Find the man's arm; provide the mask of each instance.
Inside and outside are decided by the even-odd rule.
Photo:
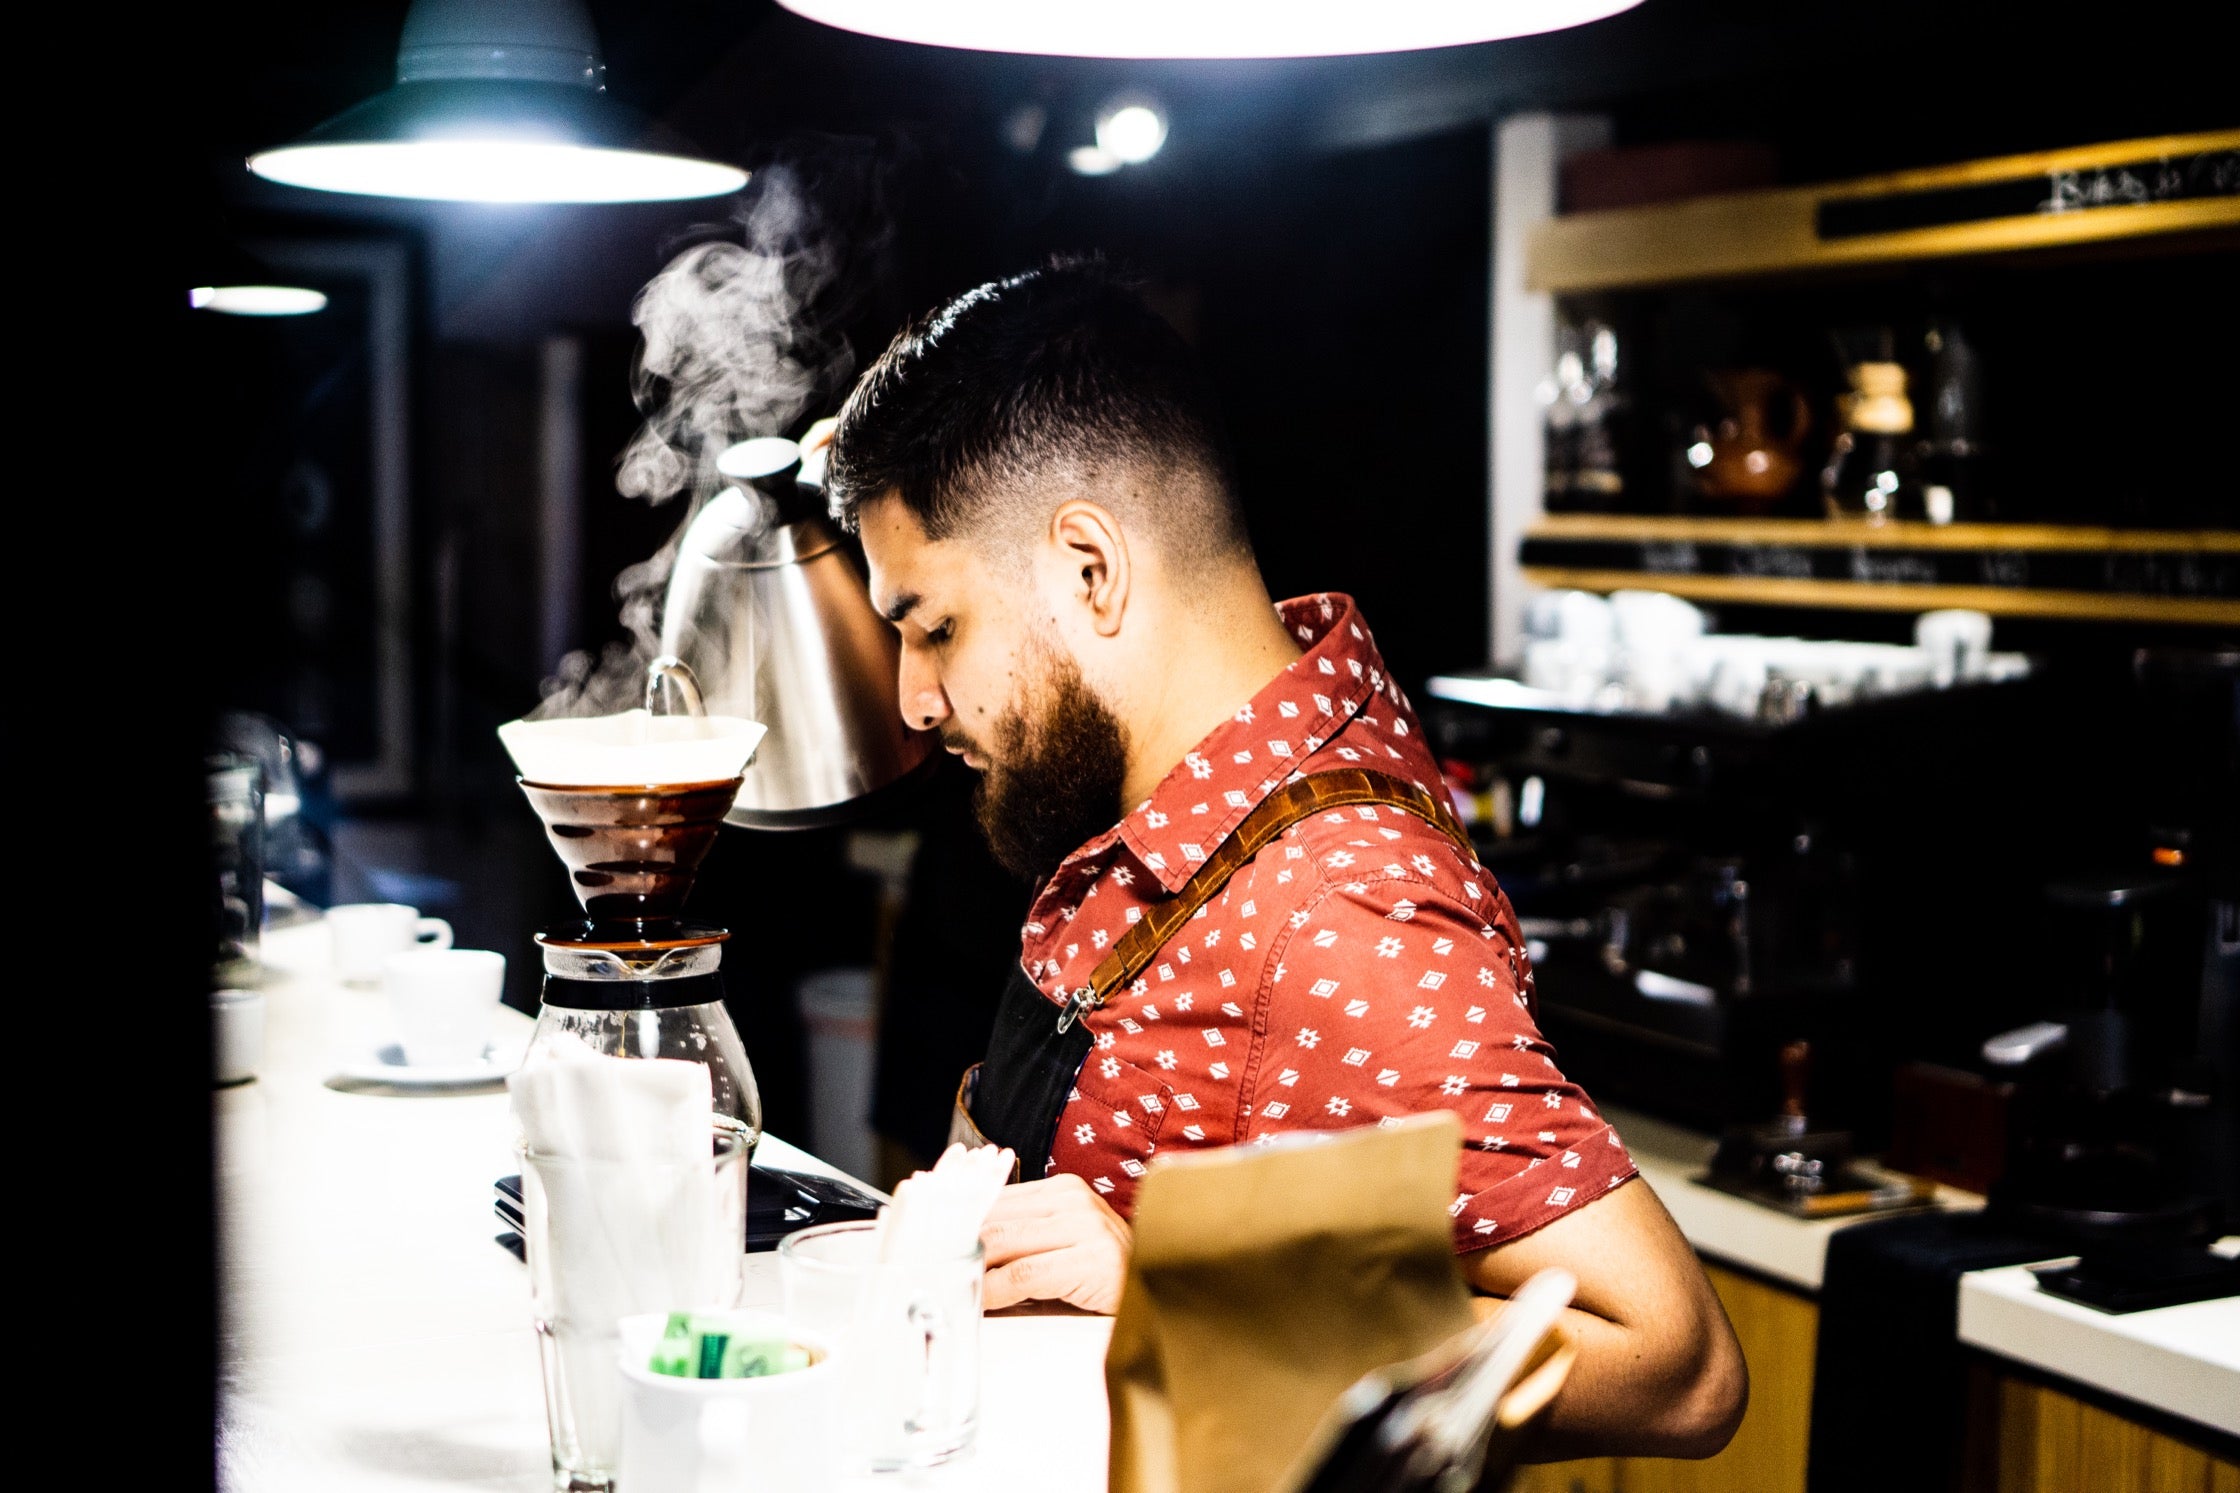
[[[1465,1278],[1479,1291],[1504,1298],[1542,1267],[1562,1267],[1579,1280],[1566,1322],[1579,1356],[1535,1453],[1541,1461],[1593,1455],[1711,1456],[1727,1443],[1741,1419],[1747,1396],[1747,1371],[1728,1320],[1693,1254],[1653,1192],[1636,1178],[1516,1240],[1461,1257]],[[986,1304],[990,1311],[1033,1299],[1064,1300],[1087,1310],[1110,1314],[1117,1306],[1130,1246],[1130,1228],[1078,1177],[1063,1173],[1042,1181],[1005,1188],[981,1236],[987,1249]]]
[[[1578,1278],[1577,1292],[1565,1322],[1577,1345],[1578,1359],[1551,1412],[1547,1435],[1535,1450],[1538,1461],[1593,1455],[1710,1456],[1726,1445],[1743,1415],[1748,1391],[1746,1367],[1728,1319],[1694,1254],[1651,1189],[1636,1177],[1520,1238],[1461,1257],[1465,1276],[1476,1290],[1505,1298],[1540,1268],[1560,1267]]]

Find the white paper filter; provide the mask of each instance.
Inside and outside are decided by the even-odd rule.
[[[572,719],[510,721],[497,729],[520,774],[530,782],[558,786],[626,786],[727,781],[743,774],[767,728],[745,718],[730,716],[656,716],[641,708],[615,715]]]

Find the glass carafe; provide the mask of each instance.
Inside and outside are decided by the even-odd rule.
[[[751,1152],[761,1136],[762,1110],[757,1084],[742,1042],[724,1004],[720,975],[721,941],[708,941],[662,950],[618,951],[546,944],[543,950],[546,974],[542,1004],[524,1064],[561,1059],[582,1048],[613,1057],[678,1059],[702,1063],[710,1069],[713,1111],[746,1128]]]

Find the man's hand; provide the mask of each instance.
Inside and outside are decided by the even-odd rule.
[[[1132,1243],[1131,1227],[1079,1176],[1060,1173],[1041,1180],[1004,1187],[980,1233],[985,1253],[984,1307],[990,1311],[1028,1300],[1060,1300],[1089,1311],[1108,1315],[1116,1312]]]

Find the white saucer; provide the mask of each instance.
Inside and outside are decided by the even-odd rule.
[[[446,1088],[499,1083],[518,1067],[524,1055],[522,1047],[492,1043],[477,1061],[465,1064],[443,1065],[416,1065],[406,1062],[400,1045],[392,1042],[354,1056],[340,1067],[336,1076],[352,1081],[403,1088]]]

